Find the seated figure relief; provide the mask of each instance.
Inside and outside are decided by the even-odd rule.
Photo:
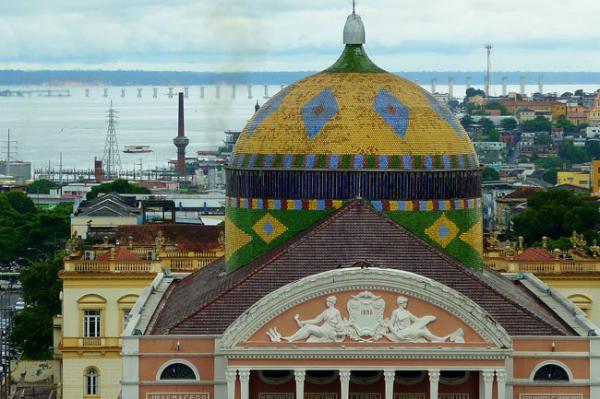
[[[337,300],[335,296],[331,296],[326,299],[326,309],[314,319],[306,320],[301,320],[298,313],[293,317],[299,328],[296,332],[289,336],[282,336],[276,328],[271,328],[267,333],[272,342],[293,342],[302,341],[315,343],[341,342],[347,337],[356,342],[376,342],[384,337],[393,342],[431,342],[438,343],[445,342],[464,343],[464,331],[459,328],[451,334],[444,336],[437,336],[430,331],[427,326],[436,320],[436,316],[428,315],[420,317],[415,316],[407,309],[408,299],[402,296],[397,297],[397,307],[392,313],[389,319],[384,319],[385,301],[381,298],[368,291],[364,291],[348,301],[347,307],[350,319],[343,319],[340,312],[336,307]]]

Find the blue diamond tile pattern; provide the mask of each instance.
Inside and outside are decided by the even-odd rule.
[[[269,222],[268,222],[264,224],[263,230],[269,237],[274,230],[274,229],[273,225]]]
[[[432,96],[428,93],[426,93],[428,99],[432,107],[442,118],[448,122],[459,136],[463,137],[463,132],[459,122],[449,110],[448,108],[442,105]]]
[[[373,105],[374,108],[387,124],[391,126],[398,135],[403,139],[409,126],[410,112],[408,108],[389,92],[382,88],[379,92],[374,100]]]
[[[444,239],[446,238],[449,233],[449,231],[448,227],[444,224],[442,224],[440,228],[438,230],[439,235]]]
[[[312,141],[325,126],[339,111],[339,107],[331,88],[327,88],[317,95],[302,108],[302,116],[304,124],[308,136]]]
[[[291,85],[285,87],[276,94],[259,109],[256,114],[254,118],[250,124],[247,131],[247,137],[250,137],[259,125],[276,111],[280,106],[282,102],[287,95],[291,91],[292,87]]]

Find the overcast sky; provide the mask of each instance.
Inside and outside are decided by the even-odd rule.
[[[318,70],[329,66],[340,54],[343,24],[351,8],[351,0],[11,0],[0,0],[0,69],[18,68],[33,69],[125,69],[215,71],[249,70],[254,71],[277,71]],[[359,0],[357,9],[366,26],[368,53],[382,67],[391,71],[414,71],[483,70],[485,65],[484,43],[493,43],[493,69],[507,71],[600,71],[600,0]]]

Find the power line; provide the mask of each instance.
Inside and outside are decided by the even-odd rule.
[[[108,126],[105,143],[103,158],[103,162],[105,166],[106,175],[109,180],[119,176],[122,168],[117,139],[115,126],[118,118],[118,112],[114,110],[112,100],[108,112]]]

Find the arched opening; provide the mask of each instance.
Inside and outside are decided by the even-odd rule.
[[[571,295],[567,298],[570,300],[589,317],[591,313],[592,309],[592,300],[588,296],[581,294],[573,294],[575,295]]]
[[[570,380],[568,371],[560,365],[554,363],[550,363],[542,366],[537,369],[534,374],[533,381],[563,381],[567,382]]]
[[[259,379],[268,384],[273,385],[281,385],[286,383],[292,380],[294,376],[292,370],[259,370],[258,375]]]
[[[99,374],[97,369],[93,367],[86,368],[84,375],[84,391],[86,396],[99,396]]]
[[[181,361],[174,361],[163,366],[159,372],[159,380],[197,380],[197,375],[195,371],[192,366]]]

